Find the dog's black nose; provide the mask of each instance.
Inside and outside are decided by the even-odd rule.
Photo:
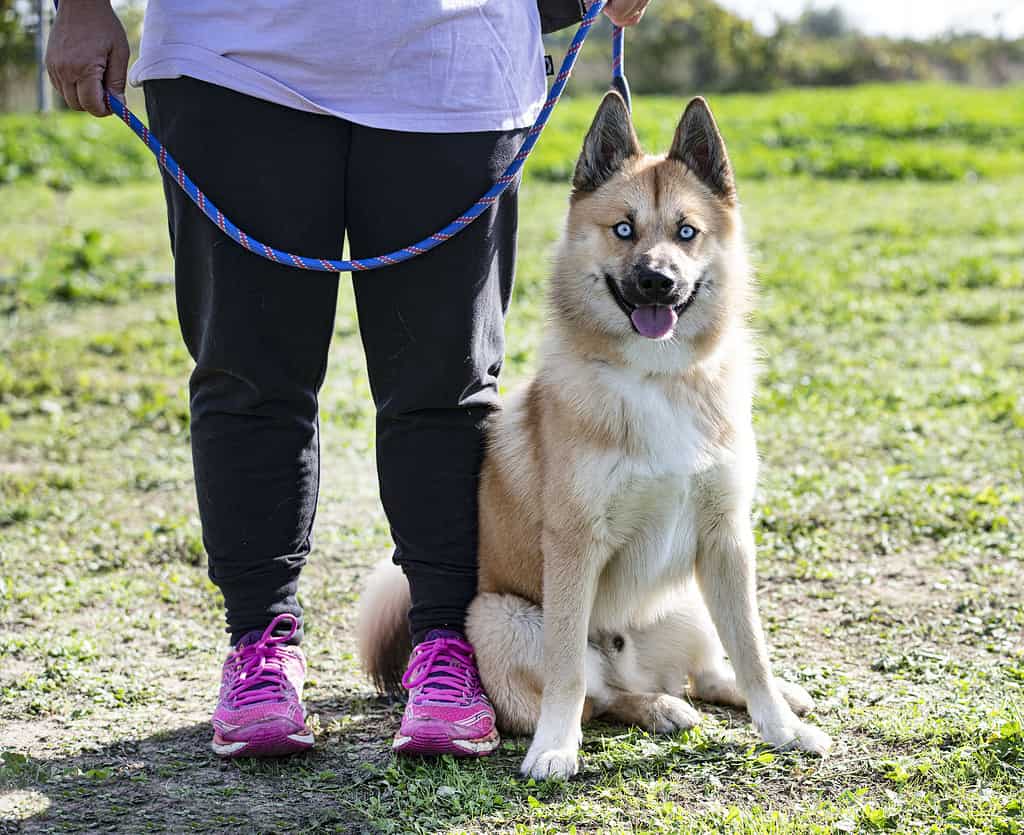
[[[671,295],[675,289],[676,283],[671,277],[651,269],[642,269],[637,276],[637,286],[642,295],[653,302],[663,300]]]

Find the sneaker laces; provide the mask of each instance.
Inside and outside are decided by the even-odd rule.
[[[474,652],[468,641],[457,637],[439,637],[421,643],[415,648],[413,658],[402,680],[403,686],[410,691],[418,687],[422,689],[413,696],[416,703],[430,702],[444,704],[463,704],[482,695],[481,686],[474,659]]]
[[[274,618],[259,638],[248,642],[244,637],[227,659],[232,679],[226,697],[235,707],[266,701],[272,698],[279,700],[285,698],[284,688],[290,685],[285,671],[285,653],[281,652],[282,646],[295,635],[298,629],[298,620],[291,613],[283,613]],[[280,623],[287,623],[290,630],[285,634],[275,636],[274,631]]]

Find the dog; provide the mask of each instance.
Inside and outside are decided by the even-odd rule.
[[[479,591],[468,613],[467,632],[502,731],[533,736],[521,773],[537,779],[565,779],[577,773],[582,721],[595,716],[664,733],[692,727],[700,717],[685,697],[743,707],[770,746],[826,754],[832,742],[826,733],[798,718],[814,706],[804,688],[773,678],[756,601],[754,539],[750,516],[758,464],[751,416],[756,356],[747,320],[754,293],[733,171],[715,119],[702,97],[688,102],[666,156],[644,155],[623,99],[610,92],[598,108],[575,169],[568,216],[548,289],[549,314],[536,377],[491,417],[479,496]],[[365,667],[380,683],[394,685],[408,656],[408,588],[399,570],[387,562],[378,568],[362,601],[359,642]]]

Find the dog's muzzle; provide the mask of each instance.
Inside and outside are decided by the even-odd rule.
[[[695,298],[700,288],[700,282],[686,289],[681,283],[661,273],[646,268],[637,272],[632,280],[621,284],[608,275],[604,278],[613,298],[630,320],[634,330],[642,336],[657,340],[665,339],[671,335],[678,319]]]

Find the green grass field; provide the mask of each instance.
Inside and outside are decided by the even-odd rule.
[[[369,567],[389,552],[388,532],[376,499],[371,408],[349,284],[343,280],[335,343],[322,400],[324,471],[316,548],[303,581],[311,678],[307,698],[320,734],[315,752],[288,762],[220,763],[205,747],[224,645],[219,596],[206,577],[191,480],[186,383],[190,362],[177,333],[160,184],[122,125],[66,116],[43,129],[28,120],[0,118],[0,274],[0,832],[431,832],[1024,833],[1024,95],[1024,91],[902,86],[717,97],[711,101],[734,155],[761,289],[755,320],[764,362],[755,416],[764,466],[755,509],[762,608],[778,672],[804,684],[819,701],[815,719],[837,740],[835,755],[825,760],[765,749],[741,712],[705,706],[700,728],[666,738],[599,724],[586,731],[583,775],[567,784],[536,785],[516,777],[527,740],[507,739],[498,755],[483,762],[402,762],[387,753],[402,707],[374,697],[353,656],[353,604]],[[556,113],[523,191],[519,278],[509,328],[508,388],[531,372],[542,321],[546,257],[561,227],[569,171],[595,100],[571,101]],[[639,133],[653,149],[667,142],[684,101],[638,100]],[[108,183],[107,155],[125,182]]]

